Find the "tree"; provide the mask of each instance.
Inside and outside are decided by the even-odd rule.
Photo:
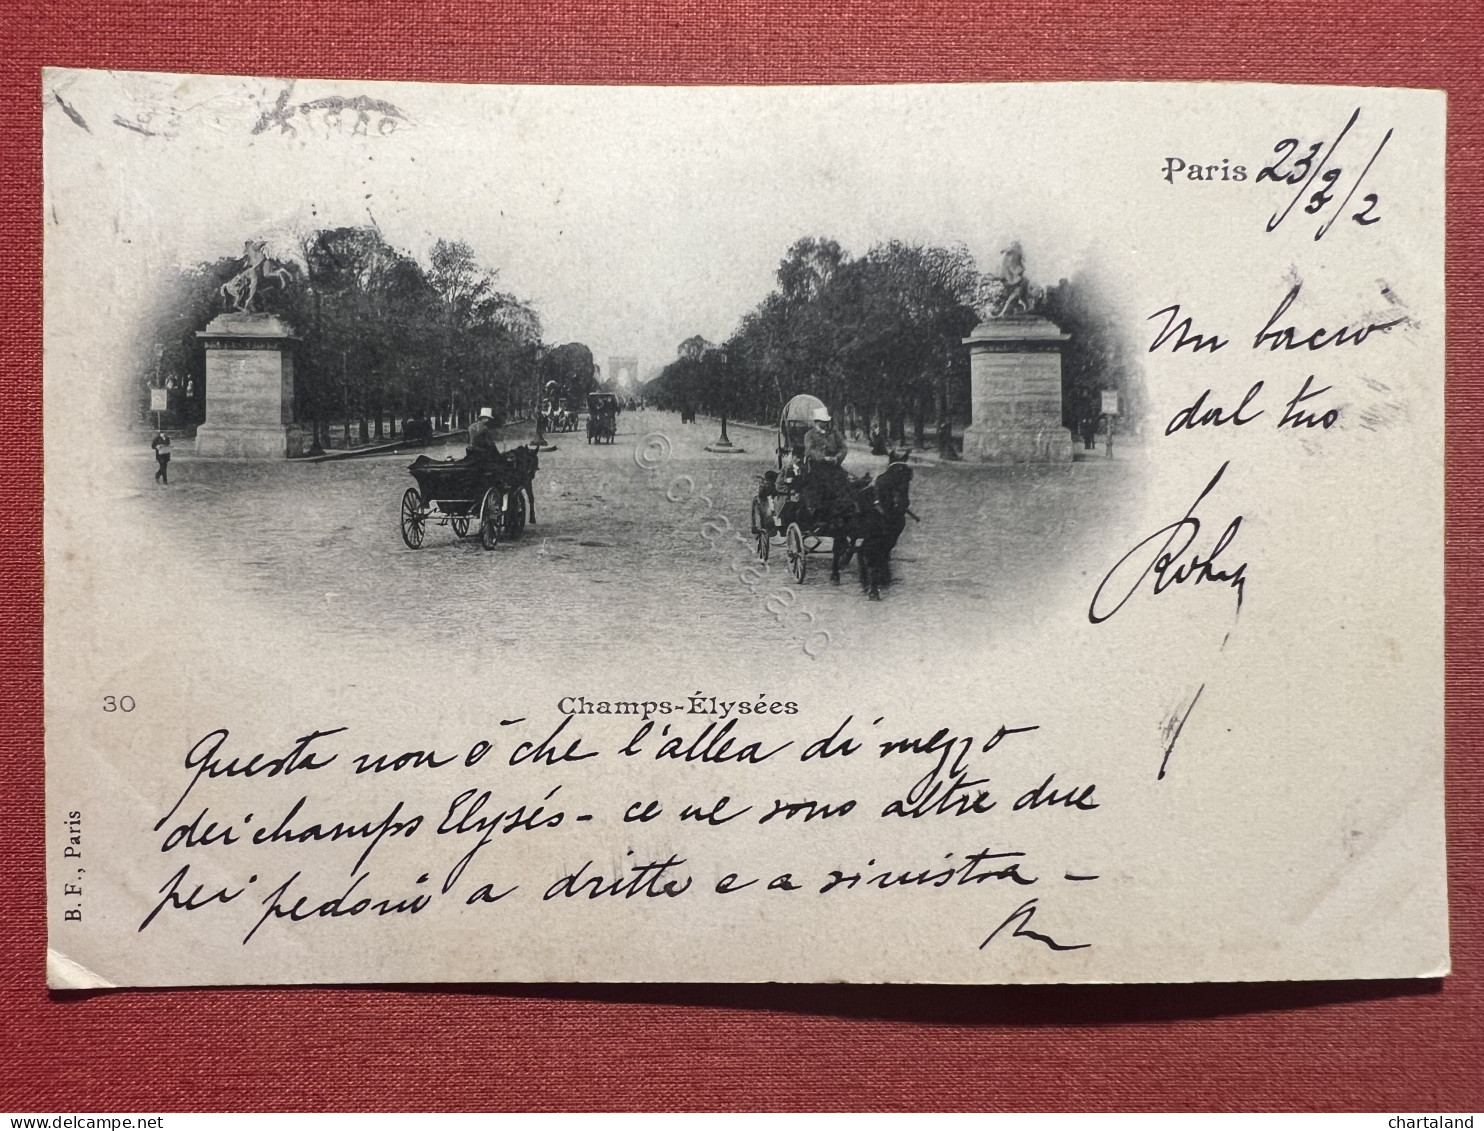
[[[433,247],[428,268],[386,242],[374,226],[316,230],[302,236],[298,248],[302,262],[288,264],[292,282],[270,298],[302,338],[296,351],[296,419],[312,422],[317,444],[329,442],[329,420],[341,419],[348,444],[352,421],[359,421],[359,439],[382,438],[386,413],[425,412],[438,405],[458,420],[473,404],[510,405],[513,390],[534,384],[541,347],[539,317],[531,304],[496,288],[496,272],[479,264],[467,244],[440,240]],[[239,260],[228,258],[172,274],[164,283],[140,351],[153,373],[157,352],[161,371],[181,374],[200,390],[205,366],[194,334],[223,306],[217,288],[241,266]]]
[[[438,239],[430,251],[427,278],[438,301],[440,347],[438,353],[440,397],[447,406],[451,426],[461,426],[470,401],[477,372],[471,357],[458,347],[474,323],[477,308],[494,291],[494,274],[480,266],[468,242]]]
[[[197,424],[203,419],[205,366],[204,352],[195,334],[224,308],[219,288],[240,269],[240,258],[225,257],[212,262],[174,270],[161,280],[148,315],[137,323],[140,332],[134,348],[138,359],[137,382],[130,390],[129,411],[139,419],[146,419],[150,400],[148,386],[173,382],[180,394],[174,400],[176,422],[186,425]]]
[[[317,428],[332,415],[342,415],[347,443],[351,419],[359,419],[361,441],[369,439],[368,418],[375,416],[374,437],[381,439],[385,409],[403,409],[415,393],[410,380],[411,358],[427,338],[418,323],[426,321],[431,293],[416,261],[387,244],[375,228],[359,227],[317,231],[301,242],[312,313],[304,344],[311,379],[305,386],[306,407]]]
[[[1076,431],[1081,420],[1101,416],[1101,390],[1116,389],[1120,392],[1120,425],[1136,425],[1147,412],[1147,398],[1137,352],[1131,344],[1124,323],[1118,317],[1103,280],[1094,272],[1084,272],[1046,289],[1046,314],[1071,336],[1062,353],[1063,395],[1063,425]]]
[[[808,237],[796,241],[788,250],[776,273],[780,293],[786,302],[804,305],[816,299],[828,285],[836,273],[849,259],[836,240],[819,237]]]
[[[545,383],[556,382],[558,396],[566,399],[575,410],[597,386],[597,368],[591,349],[583,343],[570,342],[549,351],[544,358],[542,366]]]
[[[792,244],[777,271],[778,288],[745,317],[724,348],[736,375],[728,385],[739,408],[771,419],[789,396],[806,391],[822,398],[838,415],[848,407],[868,420],[880,420],[882,434],[905,440],[905,420],[913,418],[915,440],[922,445],[928,416],[937,421],[940,445],[952,444],[947,420],[967,396],[967,361],[960,342],[978,320],[973,304],[980,277],[970,254],[961,246],[944,248],[893,241],[873,246],[862,258],[852,259],[833,239],[809,238]]]
[[[924,446],[926,417],[935,414],[940,449],[952,452],[949,424],[953,409],[952,389],[967,386],[967,358],[961,342],[979,320],[974,303],[979,286],[979,273],[969,252],[961,245],[947,248],[894,241],[871,248],[864,260],[861,304],[869,323],[861,329],[861,364],[873,400],[881,402],[887,414],[889,437],[905,442],[905,418],[913,418],[915,445]]]

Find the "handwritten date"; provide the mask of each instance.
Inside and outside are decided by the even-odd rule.
[[[1327,148],[1323,139],[1310,144],[1302,155],[1295,156],[1303,145],[1298,137],[1285,138],[1274,146],[1275,161],[1258,171],[1256,183],[1273,182],[1297,187],[1297,191],[1284,209],[1273,214],[1265,228],[1270,234],[1283,224],[1295,206],[1305,200],[1303,212],[1317,216],[1330,206],[1339,190],[1337,186],[1344,177],[1345,167],[1336,162],[1336,153],[1361,117],[1361,109],[1357,108]],[[1322,239],[1337,219],[1345,215],[1353,198],[1395,131],[1389,128],[1365,165],[1349,184],[1348,191],[1329,217],[1315,232],[1314,241]],[[1369,191],[1361,199],[1362,207],[1349,215],[1349,219],[1363,227],[1378,223],[1382,218],[1377,211],[1380,201],[1379,193]]]

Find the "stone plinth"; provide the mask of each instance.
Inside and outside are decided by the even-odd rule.
[[[271,459],[305,454],[313,438],[294,422],[293,330],[274,315],[231,313],[220,315],[197,334],[206,349],[205,421],[197,430],[196,453],[203,456],[251,459]]]
[[[1062,420],[1061,348],[1069,338],[1055,323],[1041,316],[1029,315],[986,320],[964,342],[970,350],[972,422],[964,435],[964,457],[993,463],[1070,463],[1073,457],[1071,437]]]

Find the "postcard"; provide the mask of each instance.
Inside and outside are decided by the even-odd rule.
[[[713,88],[472,86],[55,70],[44,72],[46,732],[49,984],[58,988],[298,983],[703,981],[1045,983],[1441,977],[1449,972],[1443,792],[1444,95],[1420,90],[1229,84],[1051,84]]]

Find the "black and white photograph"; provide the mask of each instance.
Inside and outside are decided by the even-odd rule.
[[[47,70],[45,83],[45,394],[50,982],[55,987],[361,981],[765,981],[1050,982],[1436,977],[1448,967],[1442,807],[1443,98],[1427,91],[1210,84],[794,87],[491,87]]]

